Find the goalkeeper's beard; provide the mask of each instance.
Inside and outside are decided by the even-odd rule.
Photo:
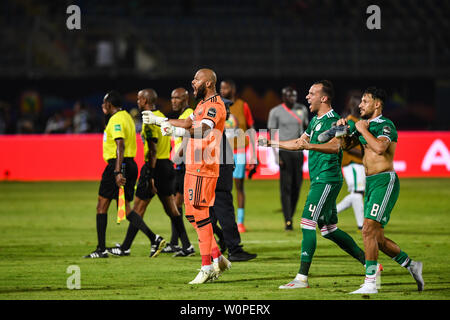
[[[198,99],[203,100],[205,98],[206,92],[206,85],[204,84],[202,85],[197,89],[197,93],[195,94],[194,95],[195,99]]]

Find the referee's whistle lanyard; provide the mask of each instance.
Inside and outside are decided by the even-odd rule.
[[[300,124],[301,124],[302,126],[303,122],[300,117],[299,117],[290,109],[283,103],[282,106],[285,110],[295,118],[299,123]]]

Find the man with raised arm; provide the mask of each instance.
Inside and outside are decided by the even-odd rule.
[[[215,190],[219,174],[220,154],[220,145],[226,120],[226,108],[220,96],[216,91],[217,76],[212,69],[200,69],[196,73],[192,82],[195,98],[200,100],[192,115],[185,119],[174,119],[168,120],[162,117],[157,117],[150,111],[143,112],[143,122],[160,125],[163,135],[190,136],[187,146],[185,164],[186,170],[184,186],[185,215],[194,227],[198,235],[200,252],[202,259],[202,267],[195,278],[189,284],[201,284],[218,278],[223,272],[231,267],[231,263],[221,254],[214,237],[208,209],[214,204],[215,196]]]
[[[356,294],[369,294],[378,292],[375,282],[375,276],[379,249],[409,271],[417,283],[418,291],[423,291],[424,283],[422,275],[422,262],[411,260],[407,253],[403,252],[397,244],[384,236],[384,229],[390,218],[391,213],[399,195],[400,186],[398,177],[394,170],[393,160],[397,144],[397,131],[392,121],[383,116],[382,112],[386,98],[386,94],[384,90],[374,87],[366,89],[359,105],[361,120],[355,123],[342,118],[336,124],[343,125],[349,124],[351,134],[341,138],[343,149],[350,149],[360,143],[363,147],[364,152],[363,161],[366,177],[366,185],[364,211],[364,220],[362,232],[365,250],[366,268],[366,275],[364,283],[361,288],[351,293]]]
[[[301,221],[301,226],[303,238],[301,248],[301,259],[300,268],[294,280],[278,288],[286,289],[309,288],[308,274],[316,248],[316,225],[320,229],[322,236],[334,242],[341,248],[364,265],[364,252],[360,249],[351,236],[337,227],[337,219],[336,200],[343,182],[341,170],[342,151],[340,149],[339,140],[335,138],[326,143],[319,142],[318,137],[321,133],[331,128],[333,124],[339,120],[338,114],[333,110],[331,103],[334,93],[332,82],[325,80],[321,80],[312,85],[306,98],[310,106],[310,111],[317,114],[309,124],[307,129],[300,138],[286,141],[269,141],[266,145],[289,150],[309,150],[309,160],[308,164],[311,183],[309,193],[304,208]],[[259,140],[260,145],[267,141]]]

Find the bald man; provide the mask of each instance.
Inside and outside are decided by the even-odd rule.
[[[185,160],[184,150],[188,139],[183,139],[183,137],[174,137],[174,149],[173,147],[171,158],[175,165],[175,203],[181,216],[183,212],[184,194],[184,183],[185,167],[184,158]],[[185,119],[193,113],[193,109],[189,105],[189,92],[184,88],[180,87],[173,90],[171,94],[171,105],[174,112],[178,114],[178,119]],[[194,253],[194,249],[187,251],[178,246],[179,235],[174,224],[172,224],[172,234],[170,242],[162,251],[164,253],[174,253],[174,257],[184,257],[192,255]]]
[[[189,240],[184,226],[182,218],[175,204],[174,193],[174,180],[175,176],[173,168],[173,164],[170,159],[170,149],[171,145],[170,138],[162,135],[159,126],[144,124],[142,129],[141,136],[144,143],[144,156],[145,162],[141,169],[137,187],[133,210],[127,217],[130,223],[126,236],[122,244],[110,249],[109,252],[118,256],[129,255],[131,245],[139,229],[143,231],[151,241],[151,245],[150,258],[157,257],[167,243],[162,237],[153,233],[143,220],[146,209],[154,195],[157,194],[164,208],[165,212],[169,217],[172,223],[177,230],[182,243],[182,249],[186,252],[194,253],[194,249]],[[146,110],[150,110],[160,117],[165,118],[164,114],[157,110],[156,106],[157,94],[155,90],[151,89],[144,89],[138,92],[137,104],[141,112]]]
[[[184,200],[187,218],[195,228],[198,236],[200,253],[202,258],[202,266],[198,274],[189,284],[200,284],[217,279],[223,272],[231,267],[231,263],[221,254],[214,237],[209,212],[209,208],[213,206],[215,199],[215,189],[219,175],[220,153],[220,144],[225,126],[226,110],[224,103],[220,96],[216,91],[217,76],[212,69],[200,69],[196,73],[192,82],[195,98],[200,100],[192,115],[185,119],[175,119],[167,120],[159,117],[148,111],[143,111],[143,123],[160,124],[163,135],[185,136],[189,137],[186,150],[186,171],[184,185]]]
[[[280,173],[280,197],[285,223],[285,231],[292,231],[294,227],[292,223],[300,194],[303,178],[303,160],[304,156],[302,151],[290,151],[273,149],[275,157],[279,161]],[[308,109],[303,104],[297,103],[297,91],[291,87],[286,87],[282,89],[282,103],[276,106],[270,110],[268,120],[267,127],[270,131],[272,137],[278,129],[278,139],[281,141],[287,141],[300,138],[307,127],[309,122],[308,115]]]

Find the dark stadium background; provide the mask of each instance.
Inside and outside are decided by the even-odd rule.
[[[231,304],[271,304],[271,314],[267,318],[282,319],[282,315],[304,316],[308,311],[333,310],[368,313],[367,303],[390,303],[389,314],[398,309],[400,319],[413,312],[417,315],[426,308],[437,311],[438,300],[450,301],[449,242],[450,202],[450,0],[74,0],[0,0],[0,299],[13,306],[15,315],[22,310],[40,311],[35,301],[30,309],[24,307],[24,300],[45,300],[42,311],[47,317],[53,300],[105,300],[91,305],[105,316],[105,311],[122,312],[126,318],[141,305],[145,313],[163,310],[167,319],[180,319],[180,306],[223,306],[229,299]],[[382,288],[378,295],[347,295],[362,283],[364,272],[357,263],[319,233],[308,292],[276,289],[291,280],[299,268],[302,212],[310,187],[306,149],[303,170],[304,178],[294,220],[294,232],[286,232],[279,195],[279,171],[271,148],[258,147],[259,170],[245,182],[247,232],[240,235],[245,251],[258,254],[257,258],[247,262],[233,263],[233,268],[218,281],[198,288],[187,285],[199,266],[200,254],[180,261],[165,253],[149,261],[149,244],[144,234],[138,234],[130,257],[92,261],[81,258],[95,248],[97,240],[95,215],[98,190],[105,164],[102,155],[104,120],[101,104],[106,91],[116,90],[124,95],[126,109],[139,120],[136,102],[137,90],[153,87],[159,94],[158,105],[166,115],[170,115],[170,94],[175,87],[184,86],[192,92],[190,85],[195,72],[204,67],[215,69],[219,79],[234,78],[240,96],[249,103],[257,129],[265,129],[269,110],[281,102],[281,88],[290,85],[298,90],[299,102],[306,105],[305,96],[313,81],[328,79],[334,83],[336,96],[332,106],[341,116],[349,93],[373,85],[385,88],[389,96],[382,114],[394,121],[399,133],[393,166],[401,181],[400,194],[386,232],[413,258],[424,262],[425,291],[419,292],[409,273],[388,256],[381,254],[379,260],[384,266]],[[160,201],[155,198],[147,210],[145,221],[152,230],[169,240],[172,228]],[[116,200],[108,211],[107,245],[113,245],[125,236],[128,221],[117,224]],[[363,241],[350,210],[339,214],[339,228],[348,232],[362,248]],[[81,7],[81,30],[68,30],[66,10],[71,4]],[[381,30],[369,30],[366,25],[368,5],[378,5],[381,10]],[[81,270],[81,290],[69,290],[72,266]],[[139,168],[144,164],[143,143],[138,135],[136,162]],[[196,230],[184,221],[190,239],[198,251]],[[86,307],[79,305],[66,310],[86,314]],[[344,182],[337,200],[344,199],[348,189]],[[216,311],[213,319],[226,318]],[[330,300],[339,300],[334,308]],[[134,299],[147,301],[131,304]],[[127,300],[125,306],[117,300]]]
[[[66,127],[58,132],[74,132],[71,123],[76,101],[83,103],[90,114],[90,126],[87,132],[103,132],[103,120],[100,105],[106,91],[114,88],[126,96],[125,107],[129,110],[136,108],[136,91],[146,87],[155,88],[159,95],[158,106],[166,113],[170,112],[170,91],[181,85],[189,89],[194,72],[201,67],[209,67],[217,72],[219,79],[231,78],[236,81],[239,95],[249,102],[258,128],[265,128],[269,110],[280,102],[280,89],[288,84],[299,90],[299,102],[306,103],[304,98],[312,81],[324,78],[332,80],[336,89],[335,110],[342,112],[349,91],[375,85],[386,88],[389,98],[384,114],[392,119],[400,130],[448,130],[450,121],[450,18],[450,0],[401,0],[397,1],[313,0],[246,1],[242,0],[215,1],[201,0],[146,1],[140,0],[120,1],[88,0],[58,1],[2,0],[0,22],[0,134],[31,133],[44,133],[48,119],[58,113],[66,120]],[[81,8],[81,30],[70,30],[66,27],[67,7],[73,3]],[[369,30],[366,26],[367,6],[377,4],[381,10],[381,30]],[[100,47],[106,48],[106,60],[99,61]]]

